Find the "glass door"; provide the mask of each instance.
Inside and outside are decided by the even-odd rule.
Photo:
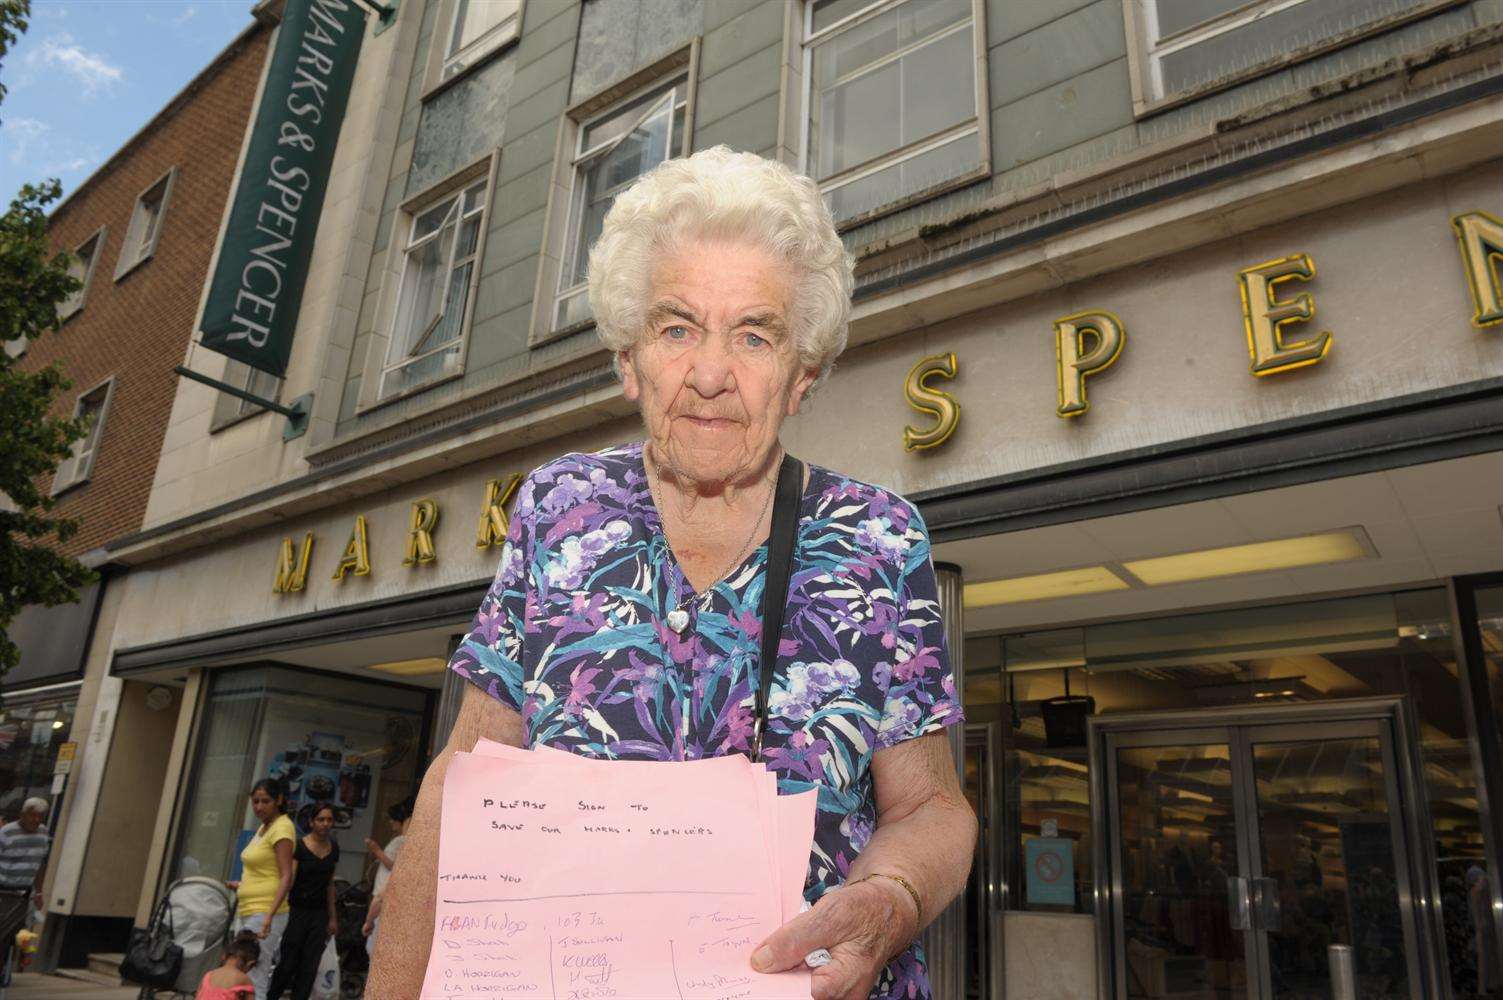
[[[1229,725],[1181,724],[1114,733],[1112,719],[1096,724],[1106,787],[1098,834],[1106,847],[1104,957],[1111,988],[1102,992],[1122,1000],[1382,1000],[1424,997],[1416,913],[1390,719],[1257,724],[1258,712],[1240,712]]]

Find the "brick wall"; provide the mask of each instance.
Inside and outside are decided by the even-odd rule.
[[[58,497],[57,512],[80,520],[80,530],[62,548],[76,555],[141,527],[178,380],[172,369],[184,359],[272,31],[259,23],[230,46],[181,97],[55,211],[49,232],[57,249],[78,247],[103,225],[109,230],[80,311],[29,347],[20,365],[31,370],[56,361],[74,384],[57,402],[58,413],[71,416],[78,396],[108,378],[116,379],[89,481],[67,490]],[[153,257],[116,281],[114,275],[137,197],[174,166],[177,170]]]

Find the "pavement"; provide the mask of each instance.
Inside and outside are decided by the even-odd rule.
[[[0,992],[2,1000],[98,1000],[133,1000],[139,995],[139,988],[107,986],[79,979],[35,973],[16,973],[11,988]]]

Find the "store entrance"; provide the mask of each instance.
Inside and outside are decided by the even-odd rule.
[[[1325,1000],[1332,997],[1423,998],[1426,993],[1417,897],[1411,875],[1420,869],[1412,855],[1405,804],[1412,803],[1398,700],[1290,707],[1093,719],[1090,748],[1101,766],[1091,768],[1102,784],[1096,817],[1098,924],[1107,994],[1123,1000]],[[1344,994],[1341,967],[1350,968],[1352,994]]]

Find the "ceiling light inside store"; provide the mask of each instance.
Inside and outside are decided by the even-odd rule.
[[[1083,568],[965,585],[963,603],[966,608],[975,608],[1037,600],[1051,599],[1110,591],[1128,589],[1129,584],[1103,566]]]
[[[1372,550],[1359,537],[1360,529],[1350,528],[1337,531],[1286,539],[1209,549],[1122,563],[1126,570],[1149,586],[1163,585],[1245,574],[1351,561],[1369,556]]]
[[[400,661],[371,665],[369,669],[400,676],[415,676],[439,673],[446,669],[447,663],[445,659],[433,657]]]

